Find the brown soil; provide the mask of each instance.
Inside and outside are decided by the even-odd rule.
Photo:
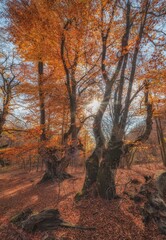
[[[140,213],[140,205],[136,204],[123,194],[124,191],[131,192],[138,192],[141,183],[144,183],[144,175],[149,175],[154,176],[160,172],[165,170],[160,164],[156,165],[146,165],[144,166],[135,166],[130,170],[118,170],[117,177],[117,190],[121,198],[110,201],[102,200],[93,196],[89,199],[85,199],[78,203],[75,203],[73,199],[75,195],[81,188],[83,183],[84,175],[83,171],[80,169],[76,169],[71,172],[75,177],[74,179],[65,180],[62,184],[54,183],[48,183],[44,185],[36,185],[43,173],[34,171],[28,172],[21,170],[9,170],[8,172],[0,174],[0,240],[41,240],[45,237],[50,234],[46,232],[41,233],[29,234],[9,223],[10,218],[19,212],[28,207],[32,208],[35,213],[44,209],[54,208],[58,208],[64,221],[83,226],[96,227],[96,230],[84,230],[59,228],[51,233],[53,235],[62,240],[116,240],[153,240],[166,239],[166,237],[160,234],[154,223],[151,223],[144,227]],[[136,185],[129,183],[133,179],[139,180],[140,184]]]

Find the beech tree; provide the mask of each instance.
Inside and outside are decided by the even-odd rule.
[[[69,2],[65,0],[63,4],[57,1],[53,1],[47,3],[48,10],[53,17],[51,19],[53,28],[55,29],[57,25],[57,20],[53,19],[54,15],[58,16],[60,21],[58,38],[59,36],[59,49],[58,49],[64,73],[64,81],[69,101],[70,117],[70,125],[68,131],[64,135],[64,142],[71,134],[71,139],[73,148],[77,148],[78,139],[78,134],[83,122],[87,119],[81,119],[81,123],[79,123],[78,114],[79,108],[81,108],[80,101],[84,101],[82,95],[90,89],[92,85],[96,84],[96,63],[92,63],[91,59],[87,60],[88,56],[88,51],[92,51],[92,46],[88,43],[84,42],[88,40],[86,38],[90,39],[88,34],[88,18],[90,13],[89,9],[90,5],[88,0],[86,3],[79,1],[73,1]],[[52,35],[52,42],[55,37],[54,32]],[[84,66],[86,65],[86,71]]]
[[[0,138],[4,129],[3,129],[6,122],[11,112],[11,106],[13,97],[15,97],[16,92],[15,88],[18,86],[19,82],[18,78],[17,80],[18,71],[16,71],[16,66],[14,54],[12,55],[14,56],[7,55],[7,53],[3,52],[2,54],[1,52],[0,63],[0,97],[1,101],[0,112]]]
[[[135,86],[134,85],[139,75],[138,68],[140,71],[141,67],[139,58],[143,48],[148,45],[147,30],[150,35],[160,18],[161,22],[165,13],[162,7],[166,4],[161,0],[157,6],[155,0],[153,3],[145,0],[146,1],[139,1],[134,7],[130,1],[124,2],[113,1],[112,3],[100,1],[101,37],[102,52],[101,69],[103,81],[105,85],[105,90],[102,102],[96,115],[93,128],[96,142],[96,148],[86,163],[86,176],[83,188],[81,194],[85,195],[96,182],[97,191],[102,198],[111,199],[116,196],[116,190],[115,181],[116,171],[119,165],[121,157],[128,152],[129,152],[132,147],[147,140],[150,134],[152,127],[152,103],[149,99],[150,84],[148,79],[143,79],[142,85],[136,84],[137,89],[134,91]],[[127,120],[134,100],[143,90],[144,94],[144,104],[146,111],[145,131],[133,142],[126,144],[124,140],[125,132],[127,124]],[[108,47],[110,43],[110,35],[114,33],[114,26],[117,26],[118,19],[117,21],[117,13],[119,17],[122,13],[122,19],[125,19],[125,23],[122,37],[120,35],[121,49],[116,48],[117,61],[113,68],[114,70],[111,78],[108,70],[109,64],[108,56],[109,52]],[[112,103],[113,113],[112,125],[110,139],[106,144],[101,125],[103,116],[110,101],[112,93],[113,93]],[[77,194],[76,198],[80,198],[80,194]]]
[[[40,136],[40,140],[39,153],[44,162],[46,166],[46,171],[50,178],[53,172],[52,170],[53,166],[49,164],[46,154],[45,142],[47,138],[46,129],[46,109],[45,105],[46,103],[46,99],[45,82],[46,74],[44,74],[44,64],[49,58],[49,54],[47,54],[49,43],[46,38],[47,32],[47,27],[45,23],[42,19],[40,9],[40,5],[34,2],[24,1],[10,1],[8,4],[8,15],[10,19],[10,25],[8,29],[13,38],[12,40],[18,47],[18,51],[27,61],[31,61],[35,65],[37,69],[36,73],[36,77],[38,85],[38,106],[40,110],[39,120],[41,132]],[[26,23],[29,22],[29,24]]]
[[[81,8],[78,8],[77,11],[74,11],[75,4],[69,4],[70,8],[66,9],[65,5],[55,3],[57,8],[54,9],[54,4],[47,4],[43,1],[37,2],[22,1],[20,5],[20,1],[10,1],[8,5],[9,16],[11,20],[9,29],[10,33],[14,38],[14,42],[18,46],[18,50],[26,60],[38,61],[38,87],[40,107],[40,124],[42,132],[40,138],[43,143],[41,146],[41,155],[42,155],[48,170],[48,175],[56,174],[56,160],[53,155],[52,164],[47,163],[52,161],[49,153],[49,161],[47,161],[47,151],[43,154],[45,142],[47,138],[46,129],[46,98],[47,92],[44,90],[47,88],[45,81],[46,77],[43,72],[43,60],[49,66],[55,67],[51,62],[53,58],[56,58],[55,62],[57,62],[61,71],[64,70],[65,83],[67,94],[68,94],[70,114],[70,123],[69,128],[66,133],[63,134],[63,143],[66,142],[71,134],[71,146],[67,147],[67,155],[61,162],[62,168],[64,169],[68,166],[71,156],[75,150],[82,147],[80,140],[77,140],[77,135],[86,119],[81,119],[79,126],[75,123],[79,121],[76,118],[78,112],[77,103],[78,101],[77,96],[82,94],[94,80],[95,76],[94,75],[92,80],[88,80],[92,74],[93,67],[85,73],[76,81],[76,68],[78,64],[82,64],[84,53],[81,46],[82,39],[78,33],[81,33],[83,24],[78,22],[79,21],[78,16],[80,16]],[[70,20],[66,19],[62,14],[58,15],[60,11],[66,11],[67,16],[72,9],[73,15]],[[56,68],[54,72],[54,77],[61,79],[64,75],[59,74],[59,70]],[[33,12],[33,16],[27,27],[26,23]],[[59,29],[56,33],[52,32],[52,28],[56,29],[58,27]],[[56,43],[54,40],[57,33],[58,37]],[[47,51],[49,46],[53,52]],[[77,91],[81,84],[81,91]],[[45,33],[41,32],[44,28]],[[62,63],[57,61],[61,59]],[[84,82],[85,77],[88,79]],[[80,63],[77,59],[81,59]],[[54,85],[48,83],[52,86]],[[51,169],[55,168],[55,170]]]

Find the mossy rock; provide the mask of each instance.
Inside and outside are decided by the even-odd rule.
[[[21,225],[21,222],[25,220],[33,213],[32,209],[28,208],[26,209],[12,217],[10,221],[12,223],[16,225]]]

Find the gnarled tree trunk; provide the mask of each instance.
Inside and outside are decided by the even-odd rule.
[[[99,160],[98,149],[96,148],[90,157],[87,159],[86,164],[86,177],[84,182],[83,189],[82,188],[83,193],[87,191],[86,190],[90,188],[96,181],[99,165]]]
[[[59,181],[57,182],[62,181],[71,177],[71,175],[65,172],[66,169],[68,165],[68,159],[66,156],[61,158],[62,159],[58,159],[57,155],[56,155],[58,150],[55,148],[47,148],[43,146],[40,151],[44,160],[45,166],[46,166],[45,173],[39,183],[43,183],[50,180],[53,181],[55,180]]]
[[[110,200],[116,196],[116,192],[115,179],[117,169],[119,166],[120,161],[122,153],[123,153],[122,150],[123,143],[122,141],[120,142],[113,142],[111,146],[110,146],[105,150],[103,154],[103,158],[100,164],[100,165],[97,178],[97,189],[99,194],[102,198]]]

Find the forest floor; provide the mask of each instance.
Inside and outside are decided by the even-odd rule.
[[[42,240],[47,238],[48,232],[29,234],[17,228],[9,222],[10,218],[27,207],[32,208],[35,213],[44,209],[55,208],[59,209],[62,219],[66,222],[83,226],[94,227],[97,229],[93,230],[84,230],[59,228],[51,233],[57,237],[56,239],[65,240],[138,240],[162,240],[166,239],[166,236],[161,235],[154,223],[150,223],[144,227],[140,213],[140,205],[133,202],[127,195],[123,194],[124,191],[130,192],[138,190],[141,184],[145,182],[144,175],[149,175],[154,176],[165,170],[161,164],[147,164],[142,166],[137,165],[133,166],[131,170],[118,170],[116,183],[118,192],[120,198],[110,201],[102,200],[93,196],[89,199],[85,199],[77,203],[73,200],[76,193],[81,190],[84,178],[84,170],[80,168],[75,168],[70,171],[75,177],[74,179],[66,180],[62,183],[60,185],[56,183],[49,183],[42,185],[36,185],[43,173],[34,171],[28,172],[21,170],[16,170],[12,169],[5,172],[0,172],[0,240]],[[140,184],[135,185],[128,182],[133,179],[137,179],[140,183]]]

